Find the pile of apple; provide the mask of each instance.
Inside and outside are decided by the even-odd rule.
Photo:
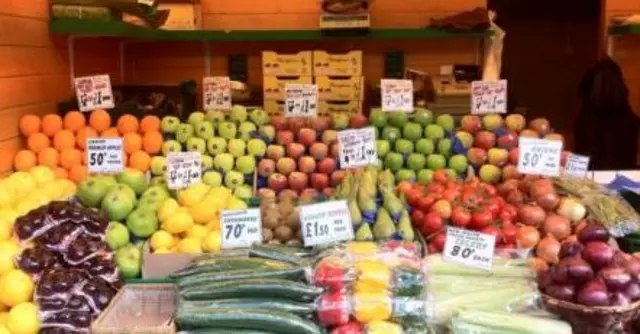
[[[396,181],[417,181],[426,183],[431,182],[433,171],[446,168],[451,175],[461,175],[467,172],[468,164],[466,156],[458,153],[461,145],[452,133],[455,127],[455,121],[452,116],[445,114],[434,117],[431,111],[419,108],[412,113],[396,112],[384,112],[379,108],[373,108],[368,121],[376,128],[376,148],[380,166],[395,173]]]
[[[518,148],[518,137],[541,138],[551,140],[563,140],[562,135],[552,132],[549,121],[543,118],[532,119],[528,124],[524,116],[519,114],[512,114],[504,117],[498,114],[489,114],[484,116],[468,115],[463,117],[459,128],[455,136],[462,144],[466,152],[467,159],[476,172],[483,181],[495,184],[501,181],[519,176],[517,166],[519,153]],[[562,165],[565,161],[567,153],[565,150],[562,155]]]
[[[154,176],[163,179],[166,171],[166,155],[171,152],[197,152],[201,154],[203,170],[203,181],[211,186],[219,186],[223,184],[227,187],[233,189],[242,187],[252,189],[254,174],[257,163],[267,152],[267,143],[272,141],[275,136],[275,128],[269,124],[269,117],[263,109],[255,109],[249,112],[244,106],[234,105],[230,114],[226,115],[219,111],[210,111],[206,113],[198,112],[191,113],[185,123],[181,122],[177,117],[171,116],[164,117],[161,122],[161,130],[165,138],[162,148],[163,156],[153,157],[151,163],[151,171]]]

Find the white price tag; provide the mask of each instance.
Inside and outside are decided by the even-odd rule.
[[[200,181],[202,176],[201,157],[200,152],[180,152],[178,153],[169,153],[167,156],[167,167],[166,180],[169,189],[182,189]]]
[[[285,87],[286,98],[285,105],[285,117],[314,117],[317,115],[318,103],[318,86],[313,84],[287,84]]]
[[[225,210],[220,213],[220,217],[222,232],[222,249],[242,248],[250,247],[253,243],[262,243],[262,232],[261,215],[259,207],[253,209]]]
[[[411,80],[401,79],[381,79],[381,100],[382,110],[388,112],[413,112],[414,108],[413,93],[413,83]]]
[[[590,157],[586,156],[569,153],[567,157],[566,166],[565,164],[564,174],[575,177],[582,178],[586,177],[588,171],[588,167],[590,159]]]
[[[558,176],[560,173],[560,166],[561,154],[563,145],[562,141],[556,140],[548,140],[524,137],[519,137],[519,144],[518,171],[523,174],[529,174],[549,176]]]
[[[208,110],[230,110],[232,107],[231,86],[229,77],[204,77],[203,82],[203,109]]]
[[[114,108],[114,99],[109,75],[97,75],[91,76],[74,78],[74,84],[79,107],[80,111],[86,112],[96,109],[109,109]]]
[[[124,167],[124,161],[123,142],[122,138],[88,138],[86,143],[87,165],[87,169],[89,173],[118,173],[123,171]]]
[[[300,206],[300,220],[304,243],[305,247],[342,241],[353,240],[354,236],[352,223],[346,200],[340,200]]]
[[[472,81],[472,91],[471,98],[472,114],[507,113],[507,80],[500,80],[498,81]]]
[[[489,234],[481,233],[469,230],[451,227],[447,227],[447,231],[443,254],[443,260],[455,263],[470,267],[487,270],[491,270],[495,246],[496,236]]]
[[[339,131],[338,135],[340,167],[342,169],[360,167],[377,163],[378,157],[376,149],[376,142],[375,131],[373,127],[369,127],[365,128]]]

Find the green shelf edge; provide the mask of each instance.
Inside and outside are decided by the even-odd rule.
[[[615,36],[634,35],[640,35],[640,25],[624,25],[620,26],[611,26],[609,29],[609,35]]]
[[[491,31],[483,31],[458,33],[439,29],[428,28],[418,29],[372,29],[358,34],[336,35],[328,35],[319,30],[247,30],[225,31],[204,30],[186,31],[175,31],[152,29],[114,21],[92,21],[69,19],[54,19],[49,22],[50,31],[55,34],[78,36],[103,37],[116,37],[176,41],[212,41],[229,42],[252,41],[302,41],[325,40],[372,39],[390,40],[397,39],[463,38],[481,38],[491,36]]]

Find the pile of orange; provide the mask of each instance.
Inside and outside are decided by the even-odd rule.
[[[125,162],[128,166],[145,172],[149,170],[151,157],[161,151],[163,140],[160,130],[160,119],[155,116],[146,116],[140,121],[134,116],[127,114],[120,117],[113,127],[111,117],[105,110],[98,109],[90,113],[88,120],[83,113],[76,111],[68,112],[63,118],[56,114],[48,114],[41,117],[34,115],[24,115],[20,120],[19,125],[20,131],[26,140],[26,148],[18,152],[14,159],[14,170],[25,171],[36,165],[44,165],[54,169],[58,177],[71,179],[76,182],[84,180],[87,176],[85,145],[87,138],[101,137],[105,138],[122,137],[125,154]]]

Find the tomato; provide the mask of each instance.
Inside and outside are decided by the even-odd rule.
[[[434,171],[432,175],[433,175],[432,178],[435,182],[442,184],[446,183],[449,179],[449,177],[445,170],[443,169],[439,169],[435,171]]]
[[[478,211],[473,213],[471,218],[470,227],[476,229],[481,229],[491,224],[494,218],[490,211],[489,211],[485,209],[485,210]]]
[[[501,209],[501,208],[498,202],[492,198],[491,200],[485,201],[484,208],[490,212],[493,216],[497,216],[499,213]]]
[[[446,232],[442,232],[438,233],[431,241],[430,245],[433,245],[437,253],[439,253],[443,251],[446,238]]]
[[[461,187],[459,183],[457,181],[453,180],[449,180],[446,184],[446,189],[458,190],[459,191]]]
[[[499,216],[500,220],[505,221],[512,221],[516,218],[517,214],[517,209],[514,205],[510,204],[505,204],[500,211]]]
[[[441,194],[445,189],[443,185],[441,184],[432,183],[427,186],[427,191],[429,194],[433,193],[437,194]]]
[[[426,213],[426,212],[430,211],[431,207],[436,200],[433,195],[427,195],[429,196],[424,196],[419,199],[417,204],[417,208],[421,210]]]
[[[515,248],[515,243],[507,242],[508,243],[503,243],[501,246],[501,248],[511,249]]]
[[[458,189],[446,189],[442,194],[442,198],[450,202],[454,202],[457,201],[457,200],[460,195],[460,193]]]
[[[496,236],[495,242],[497,246],[497,244],[501,243],[502,239],[501,230],[493,226],[485,226],[485,227],[479,230],[479,232]]]
[[[510,224],[509,225],[503,226],[501,230],[502,235],[504,243],[515,243],[517,239],[518,229],[514,225]]]
[[[444,223],[441,217],[435,212],[430,212],[426,214],[421,227],[420,230],[423,236],[427,237],[439,231],[444,227]]]
[[[428,254],[435,254],[440,252],[436,247],[435,243],[431,242],[433,243],[429,243],[427,247]]]
[[[397,187],[397,191],[401,194],[407,194],[405,193],[413,188],[413,185],[408,181],[402,181],[398,183]]]
[[[424,220],[425,214],[422,210],[415,208],[412,211],[411,215],[411,219],[412,225],[418,227],[422,224]]]
[[[463,207],[459,206],[456,206],[452,211],[451,218],[452,224],[458,227],[464,227],[468,226],[471,220],[471,214],[468,210]]]
[[[481,188],[485,194],[486,194],[490,196],[496,196],[497,194],[497,190],[493,185],[485,183],[482,183]]]
[[[432,205],[431,210],[432,212],[436,212],[441,218],[448,219],[451,217],[452,211],[451,203],[444,199],[442,199],[437,201]]]
[[[420,190],[416,188],[415,188],[408,190],[405,194],[405,195],[407,202],[410,206],[415,207],[418,205],[418,201],[420,198],[424,196]]]

